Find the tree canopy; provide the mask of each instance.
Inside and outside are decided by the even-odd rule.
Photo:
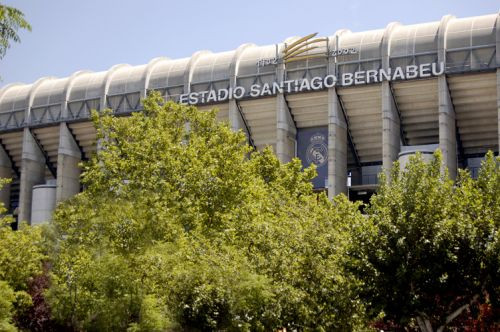
[[[455,182],[441,172],[441,156],[439,152],[427,163],[418,155],[403,170],[396,162],[388,180],[382,175],[380,187],[362,214],[359,203],[350,202],[343,194],[329,201],[325,194],[313,192],[311,181],[315,174],[314,167],[304,169],[297,158],[283,165],[270,149],[256,151],[248,145],[243,132],[233,132],[226,123],[216,122],[216,111],[202,112],[194,107],[166,102],[155,92],[143,101],[144,109],[127,117],[115,116],[108,110],[92,113],[92,119],[98,131],[99,149],[90,160],[82,164],[82,192],[58,206],[52,223],[44,228],[23,226],[19,231],[11,231],[9,217],[4,217],[0,229],[0,330],[131,331],[275,331],[282,328],[300,331],[366,331],[375,329],[437,331],[475,326],[498,328],[500,264],[499,228],[500,224],[500,160],[490,152],[486,157],[476,181],[464,170]]]
[[[151,331],[169,328],[208,330],[274,330],[283,327],[305,330],[351,330],[363,324],[363,307],[355,292],[356,283],[343,268],[348,238],[346,225],[361,217],[355,205],[342,196],[331,203],[324,194],[314,194],[310,181],[315,172],[313,168],[303,170],[299,159],[282,165],[270,149],[258,153],[247,145],[245,134],[232,132],[226,123],[216,123],[215,112],[200,112],[196,108],[165,102],[156,93],[144,100],[144,111],[128,117],[115,117],[107,113],[93,116],[102,148],[85,167],[82,180],[86,190],[57,209],[54,222],[57,234],[53,259],[52,284],[48,296],[56,320],[70,329]]]
[[[30,314],[29,310],[32,306],[32,298],[29,292],[36,277],[42,274],[43,261],[46,257],[42,237],[42,233],[40,228],[32,228],[23,223],[18,231],[14,231],[11,227],[13,220],[10,216],[5,216],[6,210],[3,205],[0,205],[0,240],[0,331],[17,331],[16,325],[23,325]],[[4,179],[0,179],[0,189],[8,180]]]
[[[20,42],[20,38],[18,34],[18,29],[23,29],[31,31],[31,25],[25,20],[24,15],[21,11],[13,7],[7,6],[0,4],[0,59],[4,57],[8,48],[10,48],[11,42]]]
[[[482,167],[477,180],[473,180],[467,172],[462,171],[456,184],[441,172],[441,154],[437,151],[431,163],[425,163],[420,156],[414,157],[403,171],[396,162],[392,170],[390,183],[384,176],[377,194],[373,196],[367,211],[369,217],[354,225],[351,253],[354,258],[352,268],[363,282],[362,297],[369,303],[373,316],[383,312],[386,320],[395,322],[399,326],[418,326],[423,331],[440,331],[454,323],[454,319],[474,304],[487,302],[498,308],[499,252],[500,206],[499,202],[500,192],[499,159],[488,153]]]

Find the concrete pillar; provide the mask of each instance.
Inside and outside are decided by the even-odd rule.
[[[18,221],[27,221],[29,224],[31,219],[32,195],[32,187],[35,185],[45,183],[45,157],[28,128],[25,128],[23,134],[22,157],[22,163],[20,179],[19,215]]]
[[[328,196],[331,200],[335,195],[342,193],[348,195],[347,184],[348,171],[347,166],[348,140],[348,124],[345,118],[336,89],[337,88],[328,88],[328,136]],[[335,33],[334,38],[329,41],[331,49],[340,49],[340,41],[341,35],[350,31],[346,30],[340,30]],[[337,77],[338,75],[337,71],[336,58],[330,56],[328,66],[328,74]]]
[[[457,150],[456,131],[455,114],[448,87],[446,76],[444,73],[438,77],[439,116],[439,147],[443,156],[443,166],[448,168],[450,178],[454,179],[456,177],[457,169]],[[447,31],[448,25],[455,17],[448,15],[442,18],[438,32],[438,62],[443,64],[446,67]]]
[[[439,117],[439,147],[443,156],[443,166],[448,168],[450,178],[455,179],[457,172],[457,148],[456,133],[455,114],[448,87],[445,75],[440,75],[438,79]]]
[[[331,200],[336,195],[342,193],[347,194],[347,126],[335,88],[329,88],[328,91],[328,196]]]
[[[500,13],[498,13],[495,26],[496,26],[496,52],[495,57],[496,55],[497,73],[497,97],[498,119],[498,125],[497,129],[498,133],[498,155],[500,155],[500,68],[497,67],[500,65]]]
[[[398,160],[398,155],[400,151],[401,141],[400,120],[389,83],[390,82],[385,81],[381,83],[382,97],[382,156],[383,170],[388,175],[394,161]]]
[[[238,107],[238,101],[231,99],[229,102],[229,121],[232,131],[238,131],[241,129],[245,132],[250,142],[251,139],[249,129],[246,124],[243,115]],[[229,68],[229,80],[230,88],[234,89],[238,84],[237,80],[238,66],[242,53],[243,55],[244,50],[250,47],[256,46],[252,44],[242,44],[237,48],[231,61]]]
[[[400,120],[397,108],[395,104],[391,89],[390,83],[387,81],[381,82],[382,126],[382,168],[388,177],[393,164],[393,162],[397,160],[401,144]],[[398,22],[393,22],[388,24],[384,32],[381,45],[381,53],[382,57],[381,64],[382,68],[386,70],[390,69],[390,49],[392,33],[399,24]]]
[[[0,178],[12,178],[12,166],[11,161],[7,153],[1,145],[0,148]],[[5,208],[8,209],[10,205],[10,183],[3,185],[0,191],[0,202],[3,203]]]
[[[80,190],[80,176],[81,170],[78,165],[81,160],[81,152],[66,124],[67,123],[60,123],[60,129],[59,144],[57,166],[57,176],[56,203],[63,201],[77,194]]]
[[[229,123],[232,130],[238,132],[241,128],[246,134],[248,138],[249,135],[244,120],[240,111],[238,107],[237,101],[233,99],[232,99],[230,100],[229,101],[229,109],[228,113],[229,119]]]
[[[296,137],[297,131],[286,102],[285,98],[283,94],[278,94],[276,98],[277,124],[276,154],[279,160],[285,163],[291,161],[295,157]]]
[[[498,125],[497,129],[498,135],[498,152],[500,156],[500,68],[497,68],[497,105],[498,113],[497,111],[498,117]]]

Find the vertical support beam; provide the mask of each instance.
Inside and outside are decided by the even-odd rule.
[[[296,141],[296,137],[297,131],[284,95],[281,93],[276,96],[277,128],[276,155],[280,161],[285,163],[291,161],[295,157]]]
[[[251,133],[237,100],[231,99],[229,102],[229,122],[232,130],[235,131],[243,130],[247,136],[249,143],[253,146],[253,141],[251,135]],[[241,56],[246,49],[252,47],[256,46],[253,44],[242,44],[236,50],[231,62],[229,69],[229,86],[234,89],[237,85],[237,78],[239,66],[239,63]]]
[[[297,130],[285,97],[284,93],[279,93],[276,97],[276,155],[281,162],[286,163],[292,160],[296,155],[296,144]],[[281,63],[276,66],[276,80],[279,84],[285,80],[286,71],[285,64]],[[276,56],[281,53],[280,47],[284,47],[284,45],[276,45]]]
[[[18,221],[27,221],[29,224],[31,220],[32,194],[33,185],[42,184],[45,180],[45,157],[28,128],[25,128],[23,133],[22,156],[22,163],[20,181],[19,213]]]
[[[387,176],[390,174],[390,170],[393,164],[398,158],[401,146],[401,126],[400,119],[397,107],[396,107],[390,84],[387,80],[381,83],[382,127],[382,167]],[[381,45],[382,65],[383,69],[388,70],[390,66],[391,34],[400,23],[392,22],[386,27]]]
[[[455,114],[450,95],[445,74],[438,77],[438,81],[439,115],[439,147],[443,156],[443,166],[448,169],[450,178],[454,179],[456,177],[457,169],[457,148]]]
[[[347,160],[349,132],[347,119],[341,104],[335,87],[328,88],[328,171],[328,198],[332,200],[334,196],[343,193],[347,195]],[[342,34],[350,33],[350,30],[337,30],[333,38],[328,41],[328,46],[329,50],[336,50],[340,49],[340,38]],[[328,74],[332,75],[336,77],[337,73],[336,58],[330,57],[328,64]],[[356,155],[356,151],[352,152]]]
[[[443,172],[446,167],[448,169],[450,178],[455,179],[457,172],[457,146],[456,125],[455,112],[453,107],[446,77],[446,74],[443,74],[438,77],[438,88],[439,110],[438,116],[439,122],[439,147],[443,156]],[[447,29],[449,22],[455,17],[447,15],[442,18],[438,31],[438,62],[443,64],[446,69],[446,41]]]
[[[232,130],[236,132],[240,130],[244,130],[243,131],[247,137],[248,143],[255,149],[255,145],[252,138],[250,129],[245,119],[240,106],[237,100],[231,99],[229,102],[229,123]]]
[[[398,159],[401,144],[400,123],[400,119],[392,94],[389,82],[385,81],[381,83],[382,97],[382,158],[383,170],[388,175],[394,161]]]
[[[497,104],[498,124],[497,129],[498,135],[498,147],[497,145],[498,151],[498,155],[500,155],[500,68],[497,68],[497,75],[496,73],[497,79]]]
[[[232,130],[235,131],[243,130],[247,136],[250,143],[252,141],[250,132],[242,113],[239,105],[237,100],[231,99],[229,102],[229,122]],[[244,51],[246,49],[253,46],[252,44],[243,44],[238,47],[232,59],[229,69],[229,86],[234,89],[237,85],[237,77],[239,62],[241,55]]]
[[[497,76],[497,98],[498,118],[498,125],[497,129],[498,133],[498,155],[500,155],[500,13],[497,14],[496,25],[496,54]]]
[[[228,113],[230,126],[233,131],[238,131],[243,128],[248,137],[248,133],[245,127],[245,123],[240,112],[238,107],[237,102],[235,99],[231,99],[230,101],[229,99],[229,115]]]
[[[57,176],[56,203],[63,201],[77,194],[80,189],[80,176],[81,170],[78,165],[81,160],[81,152],[65,122],[60,124],[59,146],[57,164]]]
[[[31,225],[32,193],[33,185],[42,184],[45,182],[46,156],[40,148],[39,144],[33,136],[29,127],[25,127],[23,132],[22,153],[22,161],[20,179],[19,208],[18,222],[26,221]],[[31,121],[31,109],[36,92],[42,83],[46,80],[50,80],[52,78],[41,78],[32,87],[28,96],[27,105],[28,103],[25,113],[25,120],[28,125]]]
[[[344,117],[336,90],[335,88],[329,88],[328,91],[328,196],[331,200],[336,195],[343,193],[347,195],[347,124]]]
[[[12,163],[10,158],[4,148],[0,145],[0,178],[12,178]],[[0,202],[3,203],[5,208],[8,209],[10,205],[10,183],[3,186],[0,191]]]

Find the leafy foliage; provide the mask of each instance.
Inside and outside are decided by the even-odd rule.
[[[14,292],[10,286],[4,281],[0,281],[0,330],[9,332],[12,331],[18,331],[12,323],[13,309],[13,303],[15,300]]]
[[[58,330],[51,318],[51,314],[50,309],[46,300],[45,293],[50,286],[50,282],[47,271],[49,267],[48,263],[44,261],[44,267],[42,273],[37,275],[29,280],[27,292],[31,298],[32,305],[27,308],[22,312],[15,315],[15,324],[20,330],[37,331],[47,331]]]
[[[482,167],[478,180],[473,180],[466,172],[462,172],[456,185],[444,174],[440,172],[441,156],[438,150],[434,156],[434,160],[427,165],[419,156],[412,159],[406,169],[401,171],[397,162],[392,170],[390,183],[382,176],[380,190],[373,196],[368,209],[369,217],[352,226],[353,239],[351,253],[353,259],[351,268],[364,282],[363,298],[370,304],[373,316],[383,312],[387,321],[394,321],[403,326],[417,326],[424,331],[432,330],[432,326],[438,326],[440,331],[472,304],[490,299],[497,306],[499,279],[498,233],[500,224],[499,203],[500,192],[499,159],[489,153]]]
[[[244,134],[231,131],[227,125],[215,122],[215,112],[201,112],[194,108],[163,101],[156,93],[144,100],[144,111],[128,117],[113,117],[108,113],[92,115],[103,147],[85,167],[82,180],[87,190],[60,206],[55,215],[56,240],[53,258],[52,286],[48,295],[55,319],[68,329],[145,331],[171,329],[266,331],[284,327],[306,330],[351,330],[363,324],[363,307],[356,295],[357,282],[343,269],[348,237],[347,225],[361,218],[356,205],[339,196],[332,204],[324,194],[314,194],[310,180],[315,174],[313,169],[303,170],[299,159],[282,165],[270,149],[256,153],[247,145]]]
[[[17,32],[20,29],[25,29],[31,32],[31,27],[29,23],[24,19],[24,14],[18,9],[0,4],[0,59],[4,57],[8,48],[10,48],[10,42],[20,42],[20,38]]]
[[[370,330],[369,318],[376,322],[370,325],[379,328],[431,331],[435,329],[498,326],[500,263],[499,223],[500,219],[500,160],[488,153],[476,181],[463,171],[455,183],[441,172],[441,155],[437,151],[432,162],[426,163],[417,155],[403,171],[396,162],[388,181],[382,176],[381,187],[363,216],[359,211],[359,205],[340,195],[330,202],[323,193],[314,193],[310,180],[315,174],[314,168],[303,169],[299,159],[282,165],[270,149],[258,152],[247,145],[245,134],[232,132],[226,124],[215,122],[215,111],[201,112],[195,108],[164,101],[157,93],[144,99],[144,110],[127,117],[115,117],[108,111],[92,114],[102,148],[83,166],[82,182],[86,190],[58,206],[53,224],[47,229],[23,227],[16,233],[9,228],[10,219],[4,218],[0,233],[0,329],[62,330],[73,331],[270,331],[282,328],[301,331],[329,331]]]
[[[26,312],[32,308],[32,298],[28,292],[30,289],[30,284],[36,277],[42,273],[42,262],[45,258],[43,251],[41,228],[35,227],[30,227],[26,225],[22,225],[19,231],[13,231],[11,227],[12,219],[10,216],[5,216],[6,209],[0,204],[0,215],[4,215],[0,218],[0,330],[13,331],[18,329],[14,325],[14,320],[17,324],[19,319],[25,316]],[[0,187],[10,180],[5,179],[0,179]]]

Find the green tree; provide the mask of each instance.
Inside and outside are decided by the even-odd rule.
[[[43,250],[41,229],[38,227],[30,227],[23,224],[18,231],[13,231],[11,227],[12,219],[10,216],[5,216],[6,209],[0,203],[0,247],[0,330],[18,330],[14,325],[14,318],[20,318],[26,315],[27,310],[32,306],[32,299],[28,292],[30,282],[36,277],[42,273],[42,263],[45,257]],[[4,179],[0,179],[0,188],[9,180]]]
[[[56,242],[54,246],[52,280],[49,297],[54,317],[69,329],[151,331],[172,328],[203,330],[264,331],[285,327],[307,330],[352,330],[363,325],[363,307],[356,295],[357,280],[343,270],[349,223],[361,222],[357,206],[341,196],[332,203],[322,194],[314,194],[310,180],[316,171],[309,169],[303,170],[299,159],[282,165],[270,149],[256,153],[248,145],[244,134],[231,131],[226,123],[216,123],[215,112],[200,112],[195,108],[164,101],[157,93],[144,100],[144,110],[129,117],[113,117],[108,113],[92,115],[103,147],[84,168],[82,179],[86,189],[59,207],[54,220]]]
[[[371,316],[383,315],[385,320],[407,328],[418,327],[423,331],[443,331],[445,327],[453,325],[453,320],[474,304],[498,299],[499,275],[498,237],[500,217],[499,210],[500,186],[498,160],[489,152],[477,180],[472,180],[467,172],[462,171],[456,184],[440,171],[441,155],[438,150],[430,163],[426,163],[418,156],[412,159],[403,172],[397,163],[393,166],[390,183],[382,176],[380,190],[371,199],[367,218],[352,226],[351,268],[363,282],[363,299],[370,304]]]
[[[17,331],[17,328],[13,324],[12,320],[13,314],[13,304],[15,300],[14,292],[10,286],[4,281],[0,280],[0,331],[4,331],[8,332],[13,331]]]
[[[15,8],[7,6],[0,4],[0,59],[4,57],[8,48],[10,48],[11,41],[16,42],[20,42],[20,38],[18,34],[18,29],[25,29],[31,32],[31,27],[29,23],[25,20],[24,15],[21,11]]]

